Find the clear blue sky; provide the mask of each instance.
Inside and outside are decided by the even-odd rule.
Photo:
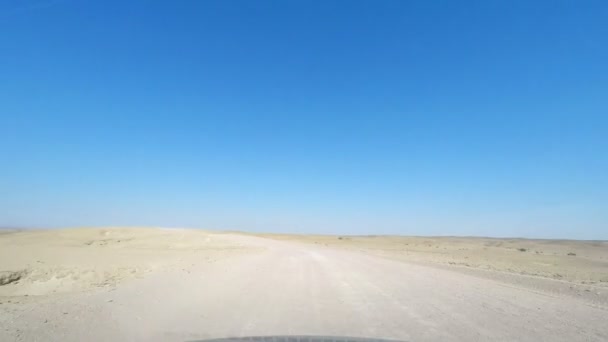
[[[608,1],[593,1],[69,1],[18,0],[0,2],[0,226],[145,225],[269,231],[369,234],[470,235],[608,239]]]

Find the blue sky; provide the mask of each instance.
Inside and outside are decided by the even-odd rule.
[[[186,1],[17,1],[0,2],[0,226],[62,226],[138,225],[345,234],[468,235],[608,239],[608,3],[602,1]]]

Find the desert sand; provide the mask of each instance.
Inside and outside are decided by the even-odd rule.
[[[0,231],[0,341],[184,341],[235,336],[284,335],[327,335],[384,338],[411,341],[571,341],[608,341],[608,242],[583,241],[434,237],[292,235],[230,233],[183,229],[137,228],[80,228],[76,229]]]

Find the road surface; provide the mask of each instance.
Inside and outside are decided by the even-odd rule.
[[[236,336],[267,335],[332,335],[369,337],[421,341],[608,341],[608,311],[568,297],[556,297],[551,295],[443,269],[395,261],[356,252],[247,236],[234,235],[228,237],[237,243],[258,248],[255,252],[245,253],[213,262],[202,260],[188,268],[176,269],[123,283],[116,288],[62,295],[25,303],[4,316],[0,340],[47,341],[181,341]]]

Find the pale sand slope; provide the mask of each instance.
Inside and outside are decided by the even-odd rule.
[[[0,284],[11,282],[19,283],[11,286],[0,286],[0,296],[29,295],[42,295],[113,286],[126,279],[141,278],[150,272],[170,270],[176,267],[186,269],[192,266],[194,262],[187,263],[189,259],[210,261],[228,255],[237,250],[244,250],[244,246],[240,245],[217,234],[210,234],[200,230],[145,228],[111,228],[99,229],[82,228],[76,229],[25,231],[0,234]]]
[[[342,335],[400,339],[414,341],[573,341],[608,341],[606,289],[599,280],[606,274],[606,245],[560,242],[567,250],[576,249],[576,267],[585,275],[585,266],[602,273],[593,285],[504,273],[491,270],[477,271],[477,266],[465,267],[424,257],[426,250],[409,252],[411,257],[387,247],[407,243],[397,238],[370,241],[332,237],[298,237],[272,236],[272,239],[240,234],[221,234],[199,231],[143,229],[81,229],[0,234],[0,270],[6,271],[0,291],[0,341],[180,341],[231,336],[268,335]],[[475,250],[487,240],[455,239],[441,242],[456,260],[483,260],[483,248],[469,255],[457,254],[462,248],[455,245],[464,244]],[[524,264],[538,262],[533,251],[531,259],[514,259],[529,271],[535,268]],[[552,284],[576,288],[571,292],[552,291]],[[537,247],[538,241],[518,240],[516,244]],[[501,256],[500,260],[529,252],[515,252]],[[542,286],[518,279],[540,280]]]

